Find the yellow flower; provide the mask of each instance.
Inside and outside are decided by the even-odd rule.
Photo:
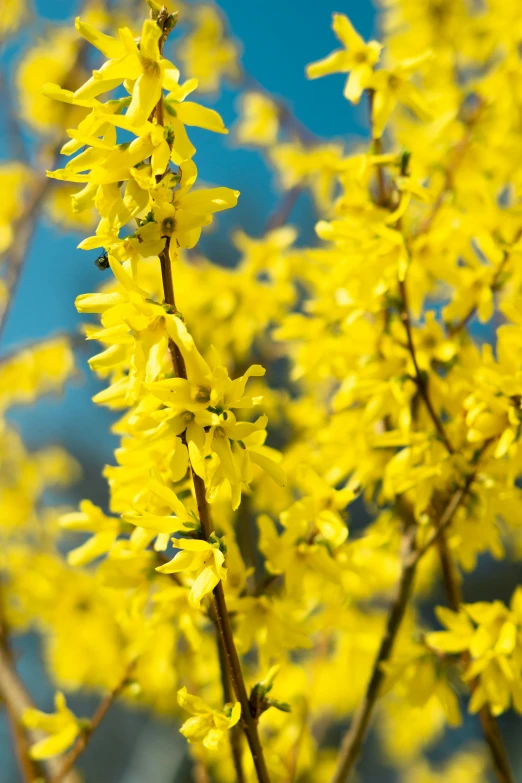
[[[343,45],[345,49],[336,50],[324,59],[308,65],[306,72],[308,77],[313,79],[337,72],[350,73],[344,89],[344,96],[353,103],[358,103],[363,91],[369,86],[374,66],[378,61],[382,47],[377,41],[366,43],[356,31],[345,14],[333,13],[332,28],[336,36]]]
[[[27,8],[25,0],[4,0],[0,9],[0,40],[15,32],[20,26],[27,16]]]
[[[55,696],[55,705],[56,713],[48,714],[33,708],[26,709],[21,720],[27,728],[43,731],[50,736],[36,742],[30,749],[30,754],[33,759],[46,759],[61,754],[72,745],[81,732],[81,728],[77,718],[67,706],[63,693],[57,692]]]
[[[179,186],[173,193],[166,188],[158,189],[154,195],[152,202],[152,210],[154,218],[158,225],[158,231],[161,236],[168,236],[173,238],[170,249],[171,260],[177,260],[177,247],[192,248],[197,243],[201,234],[202,227],[211,224],[214,213],[235,207],[240,192],[225,187],[191,190],[197,178],[197,168],[191,160],[187,160],[180,166],[181,174]]]
[[[78,40],[76,34],[68,28],[58,27],[50,30],[43,39],[25,53],[17,70],[16,79],[20,100],[22,117],[32,128],[41,133],[47,133],[57,126],[62,127],[72,126],[83,118],[86,110],[81,107],[61,106],[50,99],[41,88],[48,82],[66,82],[69,87],[75,87],[80,81],[85,72],[77,66],[78,48]]]
[[[382,69],[373,73],[368,84],[375,93],[372,106],[372,130],[375,138],[380,138],[389,119],[397,104],[403,105],[423,120],[429,119],[430,115],[424,99],[420,90],[411,83],[412,74],[418,69],[419,65],[429,57],[429,53],[420,57],[399,63],[392,69],[388,70]]]
[[[232,705],[225,705],[224,710],[214,710],[206,704],[205,700],[187,693],[188,688],[184,687],[178,691],[178,704],[193,716],[184,723],[180,730],[190,743],[202,742],[207,749],[213,751],[217,750],[223,745],[228,730],[237,724],[241,716],[241,707],[239,701]]]
[[[212,591],[219,582],[227,578],[227,570],[224,566],[225,558],[224,554],[220,547],[219,541],[211,542],[195,539],[173,539],[174,545],[181,550],[170,562],[156,568],[159,573],[168,574],[186,572],[195,578],[190,591],[189,600],[192,606],[198,608],[203,597]]]
[[[62,515],[60,519],[60,523],[63,529],[71,531],[79,531],[92,533],[91,537],[82,545],[70,551],[67,556],[69,564],[75,566],[84,565],[91,562],[111,549],[120,531],[120,522],[118,518],[106,516],[101,509],[93,504],[88,500],[83,500],[80,504],[80,510]]]
[[[160,56],[159,42],[162,32],[158,24],[152,20],[145,20],[143,24],[139,48],[129,28],[120,28],[118,39],[104,34],[77,18],[76,27],[80,34],[108,58],[99,70],[95,70],[91,78],[75,92],[74,97],[83,101],[89,100],[116,87],[126,81],[132,85],[131,94],[131,102],[126,114],[127,119],[138,125],[147,120],[161,97],[163,89],[176,89],[180,71],[170,62]]]
[[[69,340],[64,337],[55,337],[41,342],[17,352],[13,355],[5,358],[0,364],[0,412],[14,404],[29,404],[34,402],[38,396],[62,390],[65,382],[73,377],[76,371],[74,355]]]
[[[279,109],[272,99],[258,92],[247,92],[241,96],[240,107],[240,116],[235,129],[238,141],[244,144],[253,144],[263,146],[272,145],[277,139],[279,128]]]
[[[478,679],[470,704],[470,711],[477,712],[485,703],[489,703],[494,715],[498,715],[508,709],[511,703],[518,712],[522,714],[522,588],[517,588],[513,595],[509,609],[501,601],[485,602],[464,605],[458,613],[438,606],[437,615],[448,630],[431,633],[426,636],[426,641],[429,646],[442,652],[455,653],[469,652],[471,660],[463,678],[467,681]]]
[[[223,21],[216,6],[208,4],[202,4],[196,6],[193,16],[194,22],[194,29],[183,38],[178,49],[178,55],[188,74],[198,80],[201,92],[216,92],[219,88],[223,78],[235,79],[239,76],[238,59],[239,52],[237,44],[225,34]]]

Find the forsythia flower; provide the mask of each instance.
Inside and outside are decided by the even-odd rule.
[[[368,87],[371,79],[373,66],[378,62],[382,47],[376,40],[365,43],[361,36],[356,32],[348,18],[343,14],[333,13],[332,30],[345,48],[332,53],[324,59],[307,66],[307,76],[312,79],[318,78],[329,74],[341,72],[350,74],[346,83],[344,94],[347,99],[354,103],[358,103],[364,90]]]
[[[61,754],[72,745],[81,732],[81,725],[73,713],[67,706],[63,693],[57,692],[55,696],[55,705],[56,713],[48,714],[32,708],[25,710],[23,717],[23,724],[29,728],[45,732],[49,736],[32,745],[30,749],[30,756],[35,759],[46,759]]]
[[[522,714],[522,588],[517,588],[512,598],[509,610],[502,602],[466,604],[458,613],[439,607],[437,613],[440,620],[449,630],[427,634],[426,641],[430,647],[445,653],[470,653],[470,662],[463,677],[467,681],[479,678],[470,703],[470,710],[475,712],[488,702],[494,715],[498,715],[508,709],[512,702],[518,712]]]
[[[71,29],[58,27],[52,30],[44,39],[26,52],[19,65],[16,77],[20,95],[22,116],[28,124],[40,133],[47,133],[57,127],[73,124],[83,117],[85,110],[80,107],[63,107],[50,100],[42,90],[43,85],[50,81],[66,81],[68,87],[76,86],[84,73],[78,64],[79,47],[77,37]]]
[[[214,5],[202,4],[196,7],[193,17],[194,29],[183,40],[178,49],[178,56],[190,76],[197,79],[202,92],[214,92],[218,90],[223,78],[237,79],[239,75],[238,60],[239,52],[236,43],[225,34],[224,25],[220,13]]]
[[[444,783],[449,780],[453,783],[484,783],[487,769],[487,762],[480,750],[470,750],[456,754],[443,765],[436,768],[424,761],[418,762],[404,774],[403,783]]]
[[[194,717],[188,718],[179,731],[192,743],[202,742],[208,750],[214,751],[220,748],[226,736],[226,731],[237,724],[241,716],[241,707],[238,701],[233,705],[225,705],[224,710],[212,710],[204,700],[188,693],[185,686],[178,691],[178,702],[181,707],[191,713]]]
[[[19,352],[4,360],[0,365],[0,410],[4,410],[8,406],[17,403],[31,404],[38,396],[61,390],[65,382],[75,374],[75,360],[69,340],[62,337],[47,339]]]
[[[227,570],[224,566],[225,556],[218,541],[206,541],[190,539],[173,539],[175,546],[181,550],[170,562],[156,568],[159,573],[170,574],[186,572],[195,577],[190,592],[189,600],[192,606],[199,607],[203,597],[212,591],[219,582],[227,578]]]
[[[235,128],[238,141],[244,144],[254,144],[262,146],[272,145],[277,139],[279,128],[279,112],[276,104],[269,97],[257,92],[247,92],[241,97],[240,108],[240,117]]]

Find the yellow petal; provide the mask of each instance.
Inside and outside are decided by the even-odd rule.
[[[142,58],[158,63],[160,59],[159,42],[162,32],[158,24],[154,21],[149,19],[144,21],[142,29],[140,44],[140,54]]]
[[[75,18],[75,26],[80,35],[100,51],[108,59],[118,58],[124,54],[123,46],[119,40],[98,31],[91,25],[81,21],[80,17]]]
[[[213,131],[218,133],[227,134],[228,130],[225,127],[221,116],[215,111],[192,102],[185,102],[175,106],[177,116],[185,125],[194,126]]]
[[[59,755],[69,748],[74,742],[79,733],[79,729],[76,723],[72,723],[61,731],[57,733],[39,741],[30,747],[30,757],[37,760],[50,758],[54,756]]]

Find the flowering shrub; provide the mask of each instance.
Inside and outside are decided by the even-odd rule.
[[[518,587],[508,607],[492,593],[490,602],[464,603],[463,581],[484,555],[517,557],[520,523],[522,376],[520,150],[521,14],[513,1],[385,0],[382,9],[382,42],[363,40],[345,14],[334,13],[332,27],[341,47],[306,69],[310,80],[345,73],[344,99],[369,105],[369,141],[353,149],[317,138],[244,72],[224,19],[214,5],[171,7],[149,0],[140,25],[124,3],[117,14],[89,4],[76,24],[80,45],[70,29],[52,32],[53,48],[38,43],[19,64],[22,116],[38,133],[55,135],[65,166],[41,143],[50,164],[46,181],[18,160],[0,167],[6,197],[0,211],[0,250],[6,252],[0,294],[5,322],[28,244],[35,210],[44,202],[53,221],[82,230],[81,250],[98,249],[97,265],[107,276],[99,290],[76,297],[87,339],[101,345],[88,364],[105,385],[93,401],[112,410],[119,444],[104,474],[111,494],[107,510],[84,498],[77,509],[51,509],[41,501],[46,487],[71,483],[79,470],[74,460],[56,447],[29,454],[13,426],[4,421],[0,511],[4,541],[0,665],[0,690],[12,721],[26,780],[75,781],[74,766],[117,697],[179,719],[197,770],[221,782],[350,781],[374,725],[385,757],[407,783],[477,783],[489,774],[502,783],[516,780],[496,718],[509,709],[522,713],[522,602]],[[196,243],[218,213],[235,207],[240,193],[228,187],[200,187],[191,127],[227,134],[219,113],[190,98],[195,91],[215,92],[225,77],[243,85],[235,140],[264,149],[285,191],[261,238],[233,234],[242,258],[236,268],[222,268],[199,257]],[[42,342],[0,360],[2,411],[62,387],[74,373],[73,354],[65,336]],[[53,715],[36,710],[19,682],[8,634],[36,627],[43,637],[50,676],[60,689],[94,688],[106,692],[91,719],[76,718],[59,690]],[[464,748],[438,768],[423,759],[447,728],[460,725],[463,711],[478,714],[485,748]],[[318,214],[314,247],[296,247],[297,230],[286,223],[302,192],[311,191]],[[440,579],[447,603],[436,610],[442,628],[420,611]],[[175,28],[188,18],[190,26],[178,46],[183,75],[165,54]],[[494,342],[480,346],[472,328],[477,320],[495,330]],[[0,18],[0,30],[13,31],[18,17],[8,2]],[[86,73],[87,44],[99,51],[98,67]],[[367,523],[348,534],[363,509]]]

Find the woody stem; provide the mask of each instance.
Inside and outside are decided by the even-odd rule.
[[[224,653],[224,657],[235,694],[241,706],[241,722],[253,759],[259,783],[270,783],[270,780],[259,737],[257,721],[252,714],[239,658],[234,641],[222,583],[220,581],[213,591],[214,606],[217,627]],[[208,541],[213,531],[209,505],[206,499],[206,491],[204,481],[195,471],[191,463],[190,468],[203,538]],[[165,302],[175,308],[175,298],[170,263],[169,249],[170,239],[167,238],[165,247],[160,257]],[[169,339],[169,347],[177,377],[187,379],[186,365],[180,351],[173,341]]]

